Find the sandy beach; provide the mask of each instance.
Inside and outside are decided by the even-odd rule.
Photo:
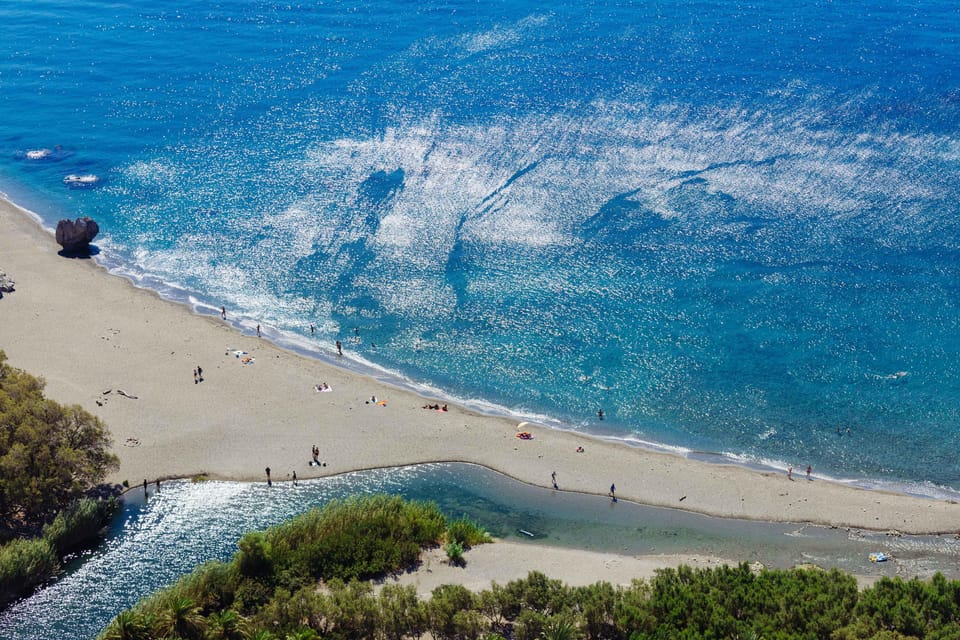
[[[429,550],[424,554],[421,566],[416,570],[387,578],[383,584],[413,585],[422,598],[428,598],[433,589],[445,584],[460,584],[475,592],[490,588],[492,582],[503,585],[510,581],[526,578],[531,571],[538,571],[569,586],[587,586],[602,581],[617,586],[629,586],[634,579],[650,580],[658,569],[685,564],[694,568],[715,568],[724,564],[737,565],[736,561],[708,556],[659,554],[643,556],[631,556],[554,547],[539,547],[502,541],[472,547],[464,554],[465,566],[461,567],[450,565],[442,549]],[[872,579],[865,577],[857,577],[861,584],[868,585]]]
[[[532,440],[517,439],[517,421],[481,415],[452,404],[446,413],[422,408],[427,401],[417,395],[273,346],[268,340],[243,334],[218,316],[203,316],[108,273],[93,260],[62,257],[52,235],[17,207],[3,201],[0,205],[0,268],[16,281],[16,291],[0,298],[0,345],[12,365],[47,379],[46,396],[64,404],[79,404],[106,421],[122,465],[108,480],[136,485],[145,480],[206,474],[213,478],[264,481],[267,466],[278,481],[295,472],[302,479],[352,470],[442,461],[462,461],[486,466],[526,483],[549,487],[555,470],[560,489],[595,494],[604,500],[612,482],[620,499],[720,516],[918,533],[957,532],[960,507],[955,503],[859,489],[820,480],[807,481],[798,460],[792,481],[783,473],[754,471],[731,465],[708,464],[527,424]],[[325,466],[309,466],[312,445],[318,445]],[[313,386],[326,381],[333,391],[318,394]],[[192,371],[202,366],[204,382],[195,383]]]

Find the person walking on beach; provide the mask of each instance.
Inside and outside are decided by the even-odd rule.
[[[617,502],[617,499],[615,493],[615,484],[611,484],[610,488],[609,495],[611,498],[612,502]]]
[[[806,469],[806,476],[808,481],[812,480],[811,476],[812,468],[809,464]]]
[[[337,351],[338,356],[342,356],[342,344],[340,340],[337,340],[335,344]]]
[[[312,464],[319,466],[320,464],[318,457],[319,455],[319,449],[317,445],[313,445],[312,450]]]
[[[295,469],[292,473],[292,482],[294,486],[298,485],[297,475]]]
[[[552,485],[555,490],[559,488],[557,482],[556,475],[557,477],[556,471],[552,471],[551,475],[552,481]]]
[[[793,480],[792,475],[792,466],[788,466],[787,475],[788,479],[792,481]]]
[[[256,329],[256,333],[258,338],[261,337],[261,326],[258,322]]]
[[[193,371],[194,384],[197,384],[199,380],[198,375],[198,374],[196,367]]]
[[[270,467],[266,467],[265,470],[268,486],[272,486],[271,476],[271,472]]]
[[[226,315],[225,306],[222,306],[221,309],[221,318],[222,320],[226,320]]]
[[[199,382],[203,382],[202,368],[198,365],[196,369],[198,380]]]

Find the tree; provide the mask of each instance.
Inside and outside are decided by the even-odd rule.
[[[111,442],[107,429],[100,420],[79,406],[63,406],[43,396],[44,381],[7,364],[5,353],[0,349],[0,524],[8,529],[42,524],[92,486],[102,481],[108,471],[118,468],[118,459],[109,450]]]
[[[212,640],[241,640],[245,637],[246,623],[242,617],[233,609],[228,609],[218,613],[214,613],[209,616],[207,623],[207,635]]]
[[[446,584],[438,587],[433,590],[431,599],[427,602],[426,609],[429,630],[433,637],[442,640],[454,640],[459,638],[464,625],[468,621],[455,618],[457,614],[468,610],[472,610],[474,606],[474,595],[462,585]]]
[[[556,616],[548,620],[544,626],[540,636],[541,640],[576,640],[580,637],[576,625],[569,620],[566,616]]]
[[[175,636],[189,640],[202,637],[206,625],[199,608],[192,599],[184,597],[170,597],[164,604],[163,609],[158,617],[156,626],[154,631],[157,636]]]
[[[425,607],[419,600],[414,585],[403,586],[387,584],[381,590],[378,601],[381,632],[388,640],[401,640],[406,636],[420,637],[426,629],[426,616]]]
[[[116,616],[101,636],[103,640],[146,640],[150,637],[149,630],[142,616],[127,609]]]

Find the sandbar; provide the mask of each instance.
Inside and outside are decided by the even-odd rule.
[[[62,257],[51,233],[24,211],[5,201],[0,202],[0,268],[16,281],[16,290],[0,298],[0,345],[12,365],[45,378],[47,396],[63,404],[79,404],[104,420],[111,432],[121,467],[107,480],[138,485],[144,480],[202,475],[219,479],[265,481],[265,468],[270,466],[274,480],[286,480],[295,471],[300,480],[362,469],[451,461],[479,464],[526,483],[549,487],[555,470],[560,490],[593,494],[604,501],[613,482],[619,499],[719,516],[923,534],[957,532],[960,506],[953,502],[857,488],[837,483],[730,465],[707,463],[533,424],[521,427],[533,436],[528,440],[517,439],[518,420],[486,415],[450,403],[447,413],[423,409],[430,400],[355,372],[288,351],[211,315],[202,315],[110,273],[94,260]],[[312,445],[318,446],[324,466],[310,466]],[[196,384],[191,372],[202,366],[204,381]],[[314,387],[325,381],[333,391],[318,394]]]

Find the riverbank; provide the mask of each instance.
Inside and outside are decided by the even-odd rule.
[[[651,580],[660,569],[686,565],[696,569],[711,569],[726,565],[737,566],[738,560],[695,554],[657,554],[638,556],[541,546],[534,546],[499,540],[494,543],[473,547],[465,553],[465,565],[461,567],[449,564],[442,549],[424,551],[421,566],[414,571],[387,578],[385,584],[413,585],[421,599],[428,597],[435,588],[445,584],[459,584],[476,593],[489,588],[493,582],[503,585],[510,581],[526,578],[531,571],[536,571],[570,586],[588,586],[601,581],[617,586],[628,586],[636,579]],[[871,586],[878,580],[877,576],[854,575],[861,588]]]
[[[351,470],[458,460],[486,466],[523,482],[550,487],[554,470],[559,489],[605,496],[613,483],[618,498],[720,516],[920,533],[955,533],[960,509],[955,503],[860,489],[786,473],[759,472],[736,466],[707,464],[557,430],[484,415],[450,404],[447,412],[423,408],[432,401],[358,374],[286,351],[255,335],[244,335],[218,317],[202,316],[110,274],[93,260],[63,258],[53,238],[25,212],[4,201],[0,205],[0,268],[16,281],[17,289],[0,299],[0,344],[11,364],[47,379],[47,396],[65,404],[79,404],[102,418],[110,429],[121,467],[109,480],[135,485],[147,480],[203,474],[213,478],[265,481],[268,466],[273,480],[326,476]],[[324,465],[310,465],[314,444]],[[518,429],[531,433],[531,440],[517,439]],[[195,381],[192,371],[202,367],[203,382]],[[325,382],[330,392],[314,390]]]

